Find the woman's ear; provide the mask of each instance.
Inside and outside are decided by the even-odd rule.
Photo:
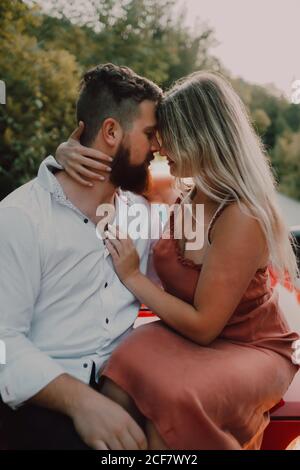
[[[107,145],[113,148],[119,146],[119,144],[123,138],[124,133],[122,128],[119,123],[115,119],[111,118],[107,118],[103,123],[101,130],[104,141]]]

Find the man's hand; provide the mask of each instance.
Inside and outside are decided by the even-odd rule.
[[[67,374],[62,374],[51,382],[37,394],[28,401],[28,403],[60,412],[68,416],[72,419],[75,429],[85,443],[93,449],[100,450],[143,450],[147,448],[147,443],[146,438],[142,430],[129,414],[119,405],[95,390],[86,384]]]
[[[94,391],[90,396],[83,400],[79,401],[72,414],[72,417],[75,428],[83,441],[90,447],[97,450],[143,450],[147,449],[147,443],[146,438],[142,430],[128,413],[119,405],[115,403],[108,398]]]

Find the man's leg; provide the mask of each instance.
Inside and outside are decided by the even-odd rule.
[[[89,450],[90,448],[83,442],[75,429],[71,418],[61,413],[37,406],[31,405],[25,405],[14,411],[2,402],[0,396],[0,412],[1,434],[0,438],[4,441],[4,446],[8,449],[25,449],[38,450],[42,449],[49,450],[61,450],[65,449],[72,450]],[[95,380],[95,364],[93,363],[89,385],[98,392],[98,385]]]
[[[58,450],[64,449],[89,450],[88,446],[81,440],[74,427],[71,419],[67,416],[41,407],[29,405],[25,405],[14,411],[5,405],[2,405],[3,411],[1,414],[3,417],[3,433],[6,443],[6,449],[33,449],[37,450],[41,449]],[[148,444],[148,448],[155,450],[167,448],[151,421],[147,420],[139,411],[131,397],[111,380],[107,378],[100,380],[100,386],[90,383],[94,388],[98,388],[98,391],[123,407],[135,420],[147,435]]]
[[[72,420],[67,416],[57,412],[41,407],[29,405],[25,405],[14,411],[6,407],[4,412],[3,427],[2,432],[6,449],[11,450],[43,450],[61,450],[65,449],[72,450],[88,450],[89,448],[80,438],[74,427]]]

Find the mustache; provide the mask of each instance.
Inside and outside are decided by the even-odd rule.
[[[154,158],[154,156],[152,152],[149,152],[146,156],[145,160],[143,163],[135,165],[131,163],[131,167],[135,169],[143,168],[147,168],[148,166]],[[121,158],[114,158],[114,159],[111,164],[111,168],[113,169],[115,168],[122,167],[123,165]]]

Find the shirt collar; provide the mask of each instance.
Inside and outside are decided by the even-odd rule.
[[[50,155],[42,162],[39,168],[37,178],[38,183],[47,191],[51,194],[55,192],[56,188],[55,187],[55,183],[57,180],[54,176],[52,171],[50,170],[53,169],[61,170],[63,169],[56,161],[54,157]]]
[[[50,156],[42,162],[39,168],[38,175],[38,181],[41,186],[52,195],[53,199],[60,204],[68,207],[79,215],[83,218],[86,218],[86,215],[81,212],[66,196],[61,185],[51,170],[56,169],[63,169],[56,161],[54,157]]]
[[[60,197],[65,197],[62,188],[53,174],[53,169],[59,170],[63,170],[63,168],[56,160],[51,154],[45,159],[44,159],[39,168],[37,178],[38,182],[44,189],[52,194],[54,193],[60,195]],[[119,198],[121,206],[123,204],[130,206],[134,203],[134,195],[128,191],[124,191],[118,188],[116,190],[116,197]]]
[[[54,157],[50,155],[40,165],[37,177],[38,182],[45,190],[49,192],[58,203],[66,206],[78,213],[81,217],[85,218],[86,217],[77,207],[73,205],[71,201],[67,199],[61,186],[57,179],[54,175],[52,169],[62,170],[63,169],[60,164],[56,161]],[[123,191],[118,188],[115,195],[115,217],[111,224],[116,227],[117,221],[121,231],[125,232],[127,225],[127,219],[128,207],[134,204],[134,195],[127,191]],[[104,258],[107,258],[110,254],[105,246],[104,254]],[[101,238],[98,233],[96,228],[96,237]]]

